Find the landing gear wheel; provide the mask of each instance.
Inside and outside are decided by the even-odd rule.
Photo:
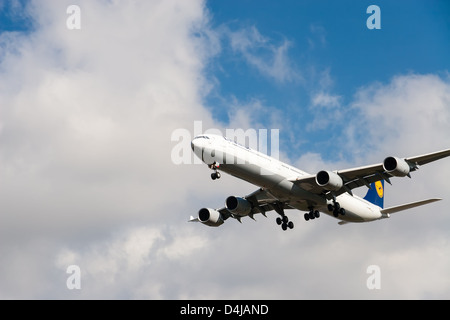
[[[334,207],[334,208],[338,213],[340,209],[341,208],[339,203],[337,202],[335,202]]]
[[[211,173],[211,176],[212,180],[215,180],[220,178],[221,176],[219,172],[215,171],[216,172]]]
[[[310,211],[309,212],[304,214],[304,217],[306,221],[312,220],[320,217],[320,212],[318,210],[314,210],[313,207],[310,207]]]
[[[293,229],[294,225],[292,221],[289,221],[289,218],[285,215],[284,215],[280,217],[277,217],[276,222],[279,225],[281,225],[282,230],[286,231],[289,227],[289,229]]]
[[[333,204],[328,204],[328,210],[333,212],[333,216],[337,218],[340,215],[338,214],[343,215],[347,214],[346,213],[346,211],[343,207],[342,209],[339,203],[335,201],[335,198],[333,201]]]

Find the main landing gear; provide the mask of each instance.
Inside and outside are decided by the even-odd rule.
[[[328,210],[331,212],[333,212],[333,216],[336,217],[338,217],[340,213],[340,215],[345,215],[346,212],[344,208],[341,208],[339,203],[334,200],[333,199],[333,204],[328,204]]]
[[[289,227],[289,229],[293,229],[294,225],[292,221],[289,221],[289,218],[285,215],[284,211],[284,207],[283,203],[277,202],[276,203],[272,203],[271,205],[273,208],[273,209],[281,216],[276,218],[276,223],[279,225],[281,225],[282,230],[286,231]]]
[[[276,222],[279,225],[281,225],[281,227],[285,232],[289,227],[289,229],[293,229],[294,225],[292,221],[289,221],[288,217],[285,215],[281,216],[283,217],[277,217]]]
[[[307,221],[312,220],[316,218],[319,218],[320,216],[320,212],[316,210],[315,210],[312,208],[311,207],[309,213],[305,213],[304,215],[304,219]]]

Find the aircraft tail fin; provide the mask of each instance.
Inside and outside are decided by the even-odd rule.
[[[364,199],[382,208],[384,207],[384,180],[381,180],[373,183],[371,183],[370,188],[367,193]]]

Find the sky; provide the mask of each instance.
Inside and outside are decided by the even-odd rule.
[[[448,299],[450,295],[450,219],[448,213],[450,158],[421,167],[411,178],[392,178],[393,186],[385,185],[385,207],[438,196],[445,200],[371,223],[339,226],[336,219],[326,216],[305,223],[302,212],[292,210],[287,214],[296,227],[284,233],[275,223],[276,214],[238,221],[228,221],[218,229],[186,221],[202,207],[221,208],[229,195],[245,196],[258,188],[223,173],[221,180],[212,181],[207,166],[194,163],[176,163],[173,158],[174,132],[184,132],[192,139],[200,122],[202,130],[251,129],[279,130],[280,159],[311,173],[379,163],[387,156],[407,157],[450,148],[450,5],[445,1],[257,1],[205,1],[201,0],[93,1],[14,0],[0,3],[0,257],[0,299]],[[379,7],[380,29],[369,29],[367,8],[374,4]],[[368,289],[371,265],[380,268],[381,288]],[[70,265],[78,267],[80,283],[73,281]],[[365,194],[363,187],[355,193]]]

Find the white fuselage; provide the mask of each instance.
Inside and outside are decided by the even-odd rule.
[[[286,203],[295,208],[304,211],[310,210],[312,206],[319,211],[332,216],[327,207],[332,202],[322,195],[318,195],[303,189],[293,182],[298,178],[309,174],[296,168],[255,150],[248,148],[221,136],[211,135],[197,136],[192,142],[193,151],[205,163],[210,166],[215,164],[219,170],[249,182],[267,190],[281,201]],[[346,211],[345,215],[339,215],[338,219],[350,222],[363,222],[376,220],[384,217],[381,212],[381,208],[355,195],[345,193],[335,198]]]

